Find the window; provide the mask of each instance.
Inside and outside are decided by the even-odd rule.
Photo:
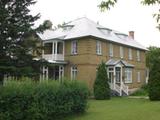
[[[116,75],[116,83],[120,83],[121,77],[121,68],[120,67],[116,67],[115,69]]]
[[[71,46],[71,54],[77,54],[77,41],[75,40],[76,41],[72,41]]]
[[[132,83],[132,68],[125,68],[125,83]]]
[[[124,54],[123,48],[124,47],[120,46],[120,58],[123,58]]]
[[[113,57],[113,44],[110,43],[109,46],[109,56],[112,57]]]
[[[53,44],[51,43],[44,43],[44,54],[52,54],[52,48]]]
[[[57,54],[63,54],[63,43],[62,42],[58,42],[57,45]]]
[[[137,56],[137,61],[140,61],[140,52],[141,51],[137,50],[137,53],[136,58]]]
[[[102,53],[101,42],[100,41],[96,41],[96,53],[97,55],[101,55]]]
[[[76,66],[72,66],[71,69],[71,80],[75,80],[77,76],[77,67]]]
[[[133,49],[129,48],[128,53],[128,59],[131,60],[132,60],[132,50]]]
[[[111,67],[109,67],[108,70],[108,74],[109,82],[112,83],[114,82],[113,78],[114,80],[114,69]]]
[[[137,82],[138,82],[142,81],[140,79],[141,77],[140,72],[137,72]]]

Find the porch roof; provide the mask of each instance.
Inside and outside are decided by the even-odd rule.
[[[134,65],[127,62],[123,60],[119,60],[111,59],[107,61],[106,64],[108,66],[114,66],[120,63],[124,65],[126,67],[134,67]]]

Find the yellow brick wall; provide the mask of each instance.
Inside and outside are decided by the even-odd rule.
[[[145,80],[145,68],[146,70],[145,63],[145,51],[140,50],[141,61],[137,62],[136,53],[137,49],[136,48],[132,48],[132,58],[134,59],[130,60],[128,58],[128,50],[130,47],[118,44],[112,43],[113,44],[113,48],[114,54],[113,52],[113,57],[109,57],[109,44],[110,42],[104,40],[100,40],[102,44],[102,55],[97,55],[96,52],[96,40],[98,39],[93,38],[85,37],[87,38],[76,39],[74,39],[78,41],[78,50],[77,55],[71,55],[71,42],[72,40],[65,41],[65,60],[69,62],[69,64],[65,66],[65,76],[69,78],[71,77],[71,67],[72,65],[76,65],[78,69],[78,73],[77,78],[79,80],[85,81],[89,86],[91,89],[93,86],[93,85],[96,75],[96,71],[97,65],[101,63],[101,61],[107,62],[110,59],[121,59],[120,56],[120,46],[123,46],[124,54],[124,58],[122,59],[126,61],[129,63],[134,65],[133,74],[132,73],[133,78],[133,82],[129,84],[126,84],[130,87],[128,88],[137,88],[144,84]],[[140,71],[141,73],[141,81],[139,84],[137,81],[137,72]]]

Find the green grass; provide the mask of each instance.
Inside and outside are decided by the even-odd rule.
[[[106,100],[89,100],[89,107],[86,113],[81,115],[74,116],[64,119],[67,120],[160,120],[160,102],[152,102],[147,99],[140,99],[122,98],[112,98],[112,99],[108,101]]]

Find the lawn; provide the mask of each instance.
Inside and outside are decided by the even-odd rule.
[[[112,99],[108,101],[106,100],[89,100],[89,107],[86,113],[82,115],[73,116],[65,119],[66,120],[160,120],[160,102],[152,102],[146,99],[128,98],[112,98]]]

